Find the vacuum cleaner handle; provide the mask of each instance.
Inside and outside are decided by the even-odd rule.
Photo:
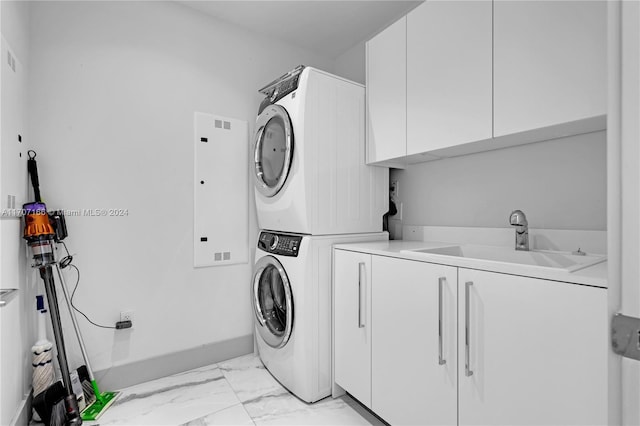
[[[37,165],[35,158],[37,154],[34,150],[29,150],[28,153],[29,158],[27,161],[28,172],[30,176],[32,184],[34,190],[35,202],[41,202],[41,198],[39,184]]]

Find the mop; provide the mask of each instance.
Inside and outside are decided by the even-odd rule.
[[[41,295],[36,296],[38,316],[38,339],[32,348],[33,356],[32,364],[33,368],[32,385],[34,398],[43,392],[53,384],[54,380],[54,374],[52,356],[52,352],[53,344],[47,340],[46,336],[45,319],[47,312],[44,306],[44,297]],[[38,421],[43,421],[35,409],[33,411],[33,418]]]
[[[86,387],[86,382],[83,381],[83,387],[88,397],[86,398],[87,406],[81,413],[82,420],[97,420],[110,405],[113,404],[119,395],[119,392],[101,392],[98,386],[91,368],[85,346],[70,298],[68,294],[66,283],[58,263],[55,264],[56,268],[65,300],[67,305],[85,364],[87,374],[90,381],[91,388]],[[93,401],[93,395],[95,395],[95,401]]]

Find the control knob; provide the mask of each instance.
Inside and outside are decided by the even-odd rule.
[[[270,247],[273,251],[276,248],[279,241],[279,237],[277,235],[273,235],[270,240]]]

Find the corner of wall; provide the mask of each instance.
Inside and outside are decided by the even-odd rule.
[[[365,84],[365,42],[362,41],[334,59],[335,66],[334,73],[340,76],[354,81],[361,84]]]
[[[21,237],[21,222],[19,218],[4,218],[0,223],[0,248],[2,252],[0,268],[0,288],[18,288],[17,295],[0,308],[0,315],[2,327],[2,355],[0,359],[0,424],[26,424],[30,413],[31,373],[31,360],[26,357],[34,340],[33,296],[36,288],[27,284],[26,261],[23,241]],[[0,4],[0,32],[2,36],[2,54],[0,78],[0,113],[2,124],[2,136],[0,148],[0,200],[2,208],[19,208],[28,192],[25,177],[27,134],[27,86],[30,38],[29,28],[30,16],[30,2],[2,0]],[[7,58],[11,58],[9,66]]]

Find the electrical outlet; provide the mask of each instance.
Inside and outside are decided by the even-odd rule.
[[[129,321],[133,322],[134,312],[132,311],[122,311],[120,314],[120,321]]]
[[[394,198],[398,197],[399,193],[399,184],[397,180],[393,180],[390,184],[390,195],[393,199]]]

